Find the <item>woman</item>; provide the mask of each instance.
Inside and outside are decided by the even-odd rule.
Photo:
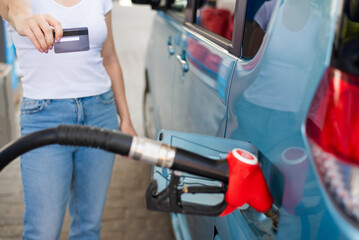
[[[112,0],[31,0],[32,16],[29,4],[25,7],[9,3],[7,18],[18,32],[13,30],[12,34],[23,75],[23,89],[24,96],[21,106],[21,131],[23,135],[46,128],[54,127],[60,124],[71,124],[88,125],[111,129],[118,129],[116,109],[121,119],[120,130],[125,133],[136,135],[131,122],[126,101],[122,73],[113,42],[111,23]],[[23,239],[55,239],[59,237],[67,203],[69,200],[69,210],[72,221],[70,229],[69,238],[99,239],[102,213],[115,155],[97,149],[70,147],[54,145],[34,150],[22,156],[21,167],[25,204]],[[54,27],[56,41],[60,41],[62,34],[62,28],[87,28],[90,48],[88,51],[57,53],[53,51],[53,38],[50,26]],[[21,15],[21,11],[30,13]]]

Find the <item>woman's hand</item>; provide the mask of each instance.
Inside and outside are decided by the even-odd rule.
[[[55,33],[55,38],[58,42],[61,38],[63,33],[62,29],[61,24],[57,19],[48,14],[40,14],[32,15],[30,14],[28,15],[19,16],[13,19],[12,24],[15,29],[20,35],[28,37],[32,42],[35,47],[41,52],[47,52],[52,49],[54,43],[54,39],[53,30]]]
[[[137,136],[137,134],[132,124],[131,120],[126,120],[122,121],[121,119],[120,127],[120,131],[125,134],[128,134],[133,136]]]
[[[3,18],[7,21],[11,23],[14,28],[20,35],[28,37],[36,48],[38,50],[41,52],[46,52],[53,47],[54,41],[53,30],[55,33],[55,39],[58,41],[62,38],[63,32],[60,22],[49,14],[33,14],[32,8],[31,4],[29,0],[1,0],[0,9],[0,13]]]

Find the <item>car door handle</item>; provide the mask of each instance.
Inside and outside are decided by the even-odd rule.
[[[168,39],[167,45],[168,49],[168,52],[170,56],[174,55],[175,53],[174,47],[173,47],[172,43],[172,39],[171,35]]]
[[[179,55],[176,56],[178,61],[181,66],[183,72],[188,72],[189,70],[189,66],[188,62],[184,59],[183,59],[181,55],[177,54]]]
[[[175,52],[174,48],[172,44],[168,44],[168,52],[170,56],[174,55],[175,53]]]

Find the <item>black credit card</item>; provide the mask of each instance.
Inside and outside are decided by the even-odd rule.
[[[57,53],[66,53],[70,52],[87,51],[89,50],[89,43],[88,28],[86,27],[83,27],[79,28],[71,28],[63,29],[63,36],[60,40],[59,42],[54,41],[54,52]]]

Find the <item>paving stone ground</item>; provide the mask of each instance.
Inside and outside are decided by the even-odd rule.
[[[110,239],[137,240],[148,239],[169,240],[174,239],[169,214],[148,211],[145,207],[145,191],[149,183],[151,167],[125,158],[117,157],[114,168],[103,217],[103,225],[101,239]],[[113,18],[113,28],[116,48],[123,70],[125,81],[127,97],[133,123],[139,135],[143,135],[142,122],[142,94],[144,86],[144,58],[154,13],[148,6],[135,6],[125,7],[115,0],[112,12]],[[22,216],[24,208],[19,164],[19,160],[15,160],[0,173],[0,240],[6,240],[21,239],[22,229]],[[60,239],[67,239],[70,218],[66,215]]]

